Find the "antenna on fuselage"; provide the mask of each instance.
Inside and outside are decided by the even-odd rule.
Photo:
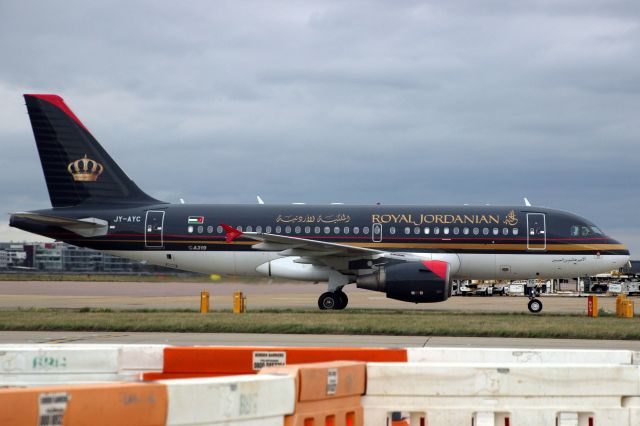
[[[183,198],[180,198],[179,200],[181,204],[185,204],[185,202]]]
[[[524,197],[524,200],[525,206],[530,207],[531,207],[531,204],[527,198],[528,197]]]

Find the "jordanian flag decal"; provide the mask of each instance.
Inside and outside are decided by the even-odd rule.
[[[204,222],[204,217],[202,216],[189,216],[188,219],[188,223],[191,224],[203,224]]]

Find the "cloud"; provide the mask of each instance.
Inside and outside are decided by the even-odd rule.
[[[633,212],[640,208],[635,192],[640,179],[638,142],[640,99],[640,5],[626,1],[511,2],[502,0],[427,2],[204,2],[172,3],[138,2],[121,7],[70,0],[63,9],[54,3],[10,0],[0,3],[0,48],[4,58],[0,73],[0,142],[6,153],[0,157],[3,183],[0,195],[8,211],[47,207],[48,201],[21,96],[25,92],[59,92],[133,179],[151,194],[174,202],[181,197],[194,202],[253,202],[256,192],[269,201],[456,204],[467,203],[518,203],[525,195],[538,204],[578,212],[607,229],[638,229]],[[625,232],[621,239],[640,250],[638,233]]]

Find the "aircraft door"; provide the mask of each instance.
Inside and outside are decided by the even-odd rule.
[[[546,250],[546,218],[544,213],[527,213],[527,250]]]
[[[145,246],[148,248],[163,248],[163,224],[165,212],[163,211],[147,211],[145,218]]]
[[[372,238],[373,242],[381,242],[382,240],[382,224],[378,223],[373,223],[372,226]]]

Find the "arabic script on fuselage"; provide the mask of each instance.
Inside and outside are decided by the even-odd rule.
[[[351,216],[346,214],[337,214],[333,215],[278,215],[276,219],[276,223],[349,223],[351,220]]]

